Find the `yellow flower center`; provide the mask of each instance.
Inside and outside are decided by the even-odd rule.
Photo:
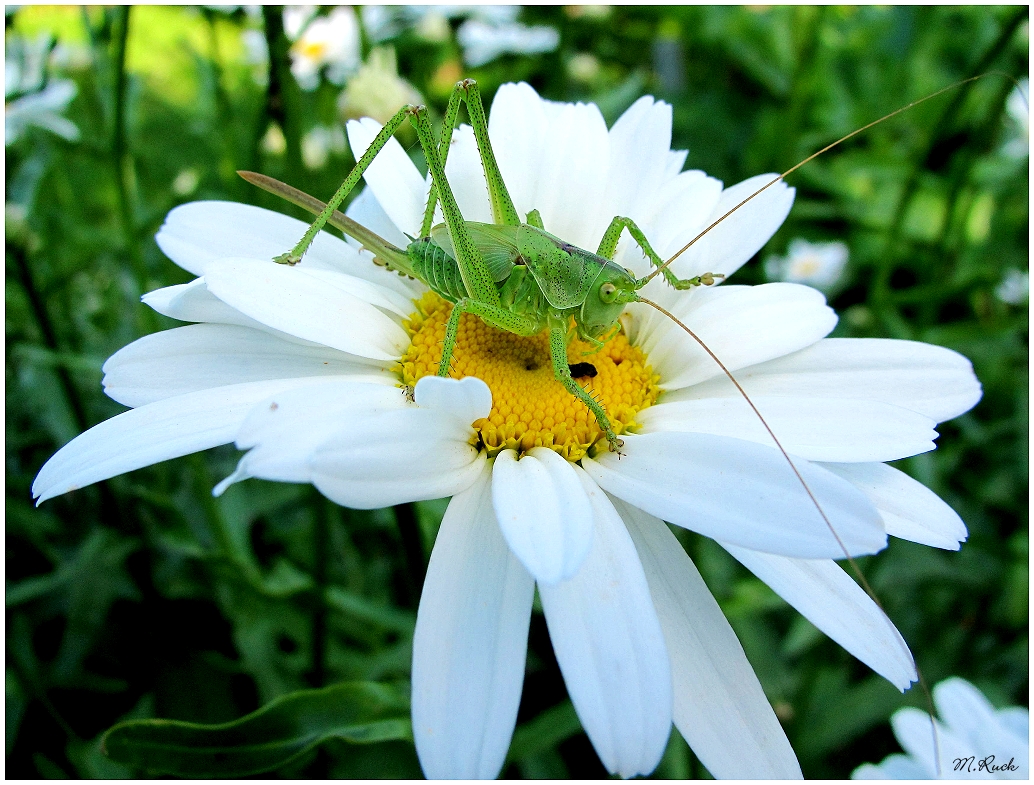
[[[327,42],[319,40],[306,39],[304,38],[296,43],[294,48],[297,54],[303,58],[313,61],[323,61],[328,47]]]
[[[538,446],[549,447],[570,461],[577,461],[588,453],[609,448],[594,415],[554,378],[547,333],[525,338],[489,326],[477,317],[466,313],[461,318],[451,370],[453,378],[472,376],[482,379],[491,389],[493,406],[490,415],[472,423],[478,434],[478,444],[492,457],[505,448],[526,451]],[[602,403],[616,433],[633,429],[638,412],[655,403],[659,394],[658,380],[642,354],[620,330],[597,351],[577,338],[568,346],[568,359],[575,380]],[[413,341],[400,360],[402,384],[414,386],[421,377],[437,374],[447,322],[453,306],[434,293],[426,293],[417,304],[418,309],[404,325]]]

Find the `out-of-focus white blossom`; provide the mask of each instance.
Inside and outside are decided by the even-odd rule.
[[[46,79],[46,66],[53,47],[50,36],[42,35],[32,41],[14,37],[8,42],[5,57],[5,146],[9,146],[21,138],[30,126],[40,127],[70,141],[78,141],[80,134],[78,127],[62,115],[77,93],[77,86],[69,79]]]
[[[404,105],[421,103],[421,95],[411,84],[398,75],[396,55],[392,47],[377,47],[371,51],[367,60],[348,84],[338,101],[338,108],[344,119],[357,119],[363,117],[371,117],[384,124]]]
[[[457,38],[464,51],[464,60],[468,65],[476,67],[487,63],[505,54],[538,54],[555,50],[559,43],[559,32],[550,26],[537,26],[531,27],[515,22],[496,24],[487,23],[477,19],[469,19],[457,30]]]
[[[291,70],[299,85],[306,90],[313,90],[318,86],[320,70],[325,68],[326,78],[334,84],[343,85],[346,78],[359,66],[359,30],[356,15],[350,6],[336,7],[328,16],[315,16],[315,6],[289,6],[284,9],[284,28],[287,35],[293,42],[290,52],[292,61]]]
[[[200,181],[200,177],[198,171],[192,168],[187,168],[178,173],[171,186],[173,192],[178,196],[186,196],[192,194],[197,188]]]
[[[432,8],[429,12],[423,15],[416,23],[415,30],[418,36],[427,42],[436,43],[442,43],[450,39],[451,29],[447,17],[436,9]]]
[[[1008,270],[1003,278],[994,291],[999,300],[1012,305],[1019,305],[1029,300],[1029,273],[1013,268]]]
[[[604,19],[608,17],[612,10],[612,6],[608,5],[569,5],[564,8],[568,16],[573,19],[581,18],[586,19]]]
[[[511,5],[449,5],[403,6],[390,6],[374,5],[364,6],[361,11],[364,27],[370,40],[377,42],[388,40],[411,28],[426,40],[438,42],[447,40],[452,32],[444,22],[451,19],[467,18],[493,25],[502,25],[514,22],[519,15],[520,7]]]
[[[271,123],[268,128],[261,141],[260,146],[263,151],[269,154],[278,156],[283,155],[286,150],[286,139],[280,126],[276,123]]]
[[[598,75],[601,69],[600,61],[590,53],[581,52],[574,55],[567,61],[567,70],[570,77],[579,82],[588,83],[594,80]]]
[[[1014,158],[1022,158],[1029,155],[1029,122],[1030,118],[1029,95],[1029,79],[1022,79],[1017,87],[1013,89],[1006,101],[1006,115],[1009,122],[1011,134],[1002,149],[1005,154]]]
[[[833,290],[839,282],[848,260],[848,248],[845,243],[838,241],[822,243],[813,243],[799,238],[790,241],[786,257],[773,256],[765,262],[765,271],[769,279],[789,282],[806,284],[827,292]]]
[[[933,690],[933,698],[940,720],[932,720],[926,712],[910,706],[899,710],[890,718],[894,734],[906,753],[890,755],[879,764],[863,764],[852,773],[852,779],[1027,779],[1029,775],[1029,710],[1015,706],[997,710],[975,686],[960,678],[954,677],[938,683]],[[939,767],[934,752],[932,723],[936,726]]]
[[[301,151],[303,163],[308,169],[315,170],[325,166],[331,152],[338,154],[345,150],[346,142],[344,132],[341,126],[337,125],[331,126],[316,126],[304,135],[301,142]]]

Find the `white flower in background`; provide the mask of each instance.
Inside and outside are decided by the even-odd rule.
[[[938,683],[933,690],[933,698],[940,720],[935,722],[940,766],[934,753],[933,732],[929,715],[920,709],[909,707],[896,711],[890,719],[894,734],[906,753],[890,755],[879,764],[863,764],[852,773],[852,779],[1029,779],[1029,710],[1017,705],[997,710],[978,689],[964,679],[954,677]]]
[[[840,241],[814,243],[798,238],[789,243],[787,255],[783,257],[775,256],[769,258],[765,264],[765,272],[769,279],[803,284],[812,286],[828,293],[836,288],[840,280],[848,260],[848,246]]]
[[[19,140],[31,126],[39,127],[70,141],[77,141],[81,134],[76,124],[62,116],[78,92],[76,84],[69,79],[46,79],[46,64],[51,51],[51,39],[44,35],[32,41],[14,39],[9,43],[5,59],[5,146],[9,146]]]
[[[346,148],[344,132],[340,125],[316,126],[306,133],[301,140],[301,152],[304,165],[311,170],[321,169],[325,166],[331,153],[340,154],[344,152]]]
[[[1029,155],[1029,122],[1030,118],[1029,95],[1029,79],[1023,79],[1018,86],[1013,89],[1006,100],[1006,116],[1009,120],[1011,135],[1003,147],[1005,154],[1014,158],[1022,158]]]
[[[5,104],[5,146],[9,146],[22,137],[29,127],[35,126],[51,132],[69,141],[78,141],[81,133],[75,123],[62,116],[77,93],[77,86],[70,80],[52,80],[42,91],[22,96]]]
[[[477,19],[471,19],[464,22],[457,32],[457,40],[463,48],[463,59],[471,68],[483,65],[505,54],[539,54],[555,50],[559,43],[559,32],[550,26],[528,26],[514,22],[498,24],[487,23]]]
[[[344,119],[370,117],[382,123],[387,122],[403,105],[423,103],[418,91],[398,74],[395,50],[391,47],[376,47],[370,53],[366,62],[350,80],[338,100],[338,110]]]
[[[343,85],[346,79],[359,65],[359,26],[354,10],[349,6],[338,6],[326,16],[315,16],[315,6],[287,6],[284,10],[284,28],[287,35],[293,42],[290,51],[292,61],[291,71],[299,85],[306,90],[313,90],[318,86],[320,70],[325,68],[326,78],[336,85]]]
[[[1014,305],[1019,305],[1029,300],[1029,272],[1024,272],[1011,267],[1006,273],[1002,280],[995,289],[995,295],[1003,302]]]
[[[642,305],[629,306],[621,331],[589,357],[577,343],[571,354],[594,365],[593,389],[624,433],[622,455],[610,453],[593,417],[554,380],[543,335],[521,339],[464,316],[452,379],[435,378],[447,306],[424,286],[375,266],[359,246],[322,233],[297,267],[269,261],[294,244],[306,226],[284,215],[233,203],[200,202],[173,209],[156,238],[163,252],[198,279],[149,293],[143,300],[162,314],[195,324],[148,335],[117,352],[104,366],[106,393],[131,409],[80,435],[47,461],[32,486],[39,501],[153,463],[233,441],[247,453],[217,491],[249,477],[312,483],[331,500],[360,509],[453,495],[434,546],[418,612],[413,655],[413,729],[420,761],[428,777],[494,777],[500,773],[517,718],[535,585],[572,703],[605,767],[625,777],[652,772],[666,747],[672,721],[715,777],[799,778],[796,757],[732,629],[665,520],[712,537],[846,649],[903,690],[917,677],[906,645],[880,610],[834,561],[845,554],[750,410],[710,358],[672,322]],[[880,551],[888,534],[953,550],[967,534],[960,518],[926,487],[882,462],[933,450],[934,424],[968,410],[981,395],[968,360],[947,349],[909,341],[825,338],[837,322],[820,293],[798,284],[728,285],[676,293],[657,278],[645,290],[694,329],[734,372],[796,461],[852,556]],[[728,188],[699,171],[681,172],[687,153],[670,150],[671,107],[644,96],[608,130],[597,106],[548,102],[524,84],[501,86],[492,105],[489,134],[519,214],[538,208],[548,230],[581,247],[595,249],[613,215],[631,216],[664,256],[774,176],[765,174]],[[367,189],[350,205],[349,214],[397,246],[419,232],[428,182],[393,139],[366,172]],[[722,224],[673,264],[676,274],[733,273],[767,241],[788,214],[795,192],[779,183]],[[446,172],[467,220],[491,221],[486,185],[470,127],[455,134]],[[368,119],[347,126],[353,151],[364,151],[381,126]],[[627,238],[618,245],[616,261],[643,275],[649,264]]]
[[[260,143],[261,149],[266,153],[277,156],[283,155],[286,151],[287,142],[282,129],[277,123],[272,122],[267,129]]]
[[[583,52],[573,55],[567,62],[567,70],[570,77],[575,80],[586,84],[590,83],[597,78],[601,71],[601,65],[598,59],[592,54]]]

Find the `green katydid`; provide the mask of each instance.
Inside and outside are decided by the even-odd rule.
[[[285,264],[297,264],[318,231],[331,222],[373,251],[379,264],[419,279],[454,306],[447,328],[438,376],[448,376],[462,313],[473,313],[495,328],[526,337],[547,330],[555,379],[589,408],[614,451],[622,446],[602,405],[573,379],[567,357],[572,318],[577,336],[598,349],[603,343],[600,339],[615,328],[626,304],[642,300],[636,293],[652,276],[638,279],[612,260],[621,234],[625,228],[659,271],[665,265],[637,225],[630,218],[614,217],[595,253],[575,247],[546,231],[535,209],[521,222],[502,177],[488,137],[487,122],[476,82],[470,79],[458,82],[449,101],[441,143],[434,142],[425,106],[403,106],[383,128],[297,246],[275,260]],[[405,250],[395,247],[346,217],[333,214],[386,143],[407,117],[414,126],[433,178],[420,238],[413,240]],[[459,107],[466,103],[486,176],[495,224],[465,221],[443,172]],[[247,178],[311,210],[315,201],[274,181],[248,173]],[[677,290],[712,284],[718,276],[707,273],[683,281],[664,268],[665,277]],[[441,201],[445,224],[431,226],[437,200]]]

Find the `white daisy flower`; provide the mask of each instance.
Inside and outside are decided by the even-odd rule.
[[[481,66],[505,54],[539,54],[555,50],[559,43],[559,32],[550,26],[529,26],[514,22],[494,24],[475,19],[469,19],[463,23],[457,32],[457,40],[463,48],[463,60],[472,67]]]
[[[995,288],[994,292],[997,298],[1005,303],[1013,305],[1021,305],[1029,299],[1029,273],[1011,267],[1005,274],[1001,281]]]
[[[293,42],[290,51],[292,61],[291,71],[299,85],[306,90],[313,90],[319,85],[319,72],[325,68],[328,80],[337,85],[343,85],[347,76],[358,68],[360,61],[360,45],[358,21],[354,10],[349,6],[338,6],[327,15],[312,18],[316,9],[312,6],[287,6],[284,10],[284,23],[285,33]]]
[[[931,719],[926,712],[910,707],[897,710],[890,719],[894,734],[906,753],[890,755],[878,764],[863,764],[852,773],[852,779],[1029,779],[1029,710],[1018,705],[997,710],[978,689],[964,679],[954,677],[938,683],[933,690],[933,698],[940,719],[932,721],[936,727],[939,756],[935,755]]]
[[[766,261],[765,272],[769,279],[810,285],[828,293],[837,287],[847,263],[849,254],[847,245],[840,241],[814,243],[798,238],[790,242],[785,257],[773,256]]]
[[[620,332],[593,354],[576,340],[570,354],[624,436],[623,455],[612,454],[592,415],[553,379],[545,341],[502,333],[464,315],[452,371],[459,380],[435,377],[448,306],[424,286],[372,265],[370,253],[323,233],[294,269],[269,261],[293,245],[306,227],[295,219],[240,204],[202,201],[173,209],[156,239],[164,252],[198,279],[149,293],[143,300],[164,315],[196,323],[147,336],[120,350],[104,364],[106,393],[132,408],[74,439],[45,464],[32,488],[39,501],[152,463],[232,441],[247,453],[218,490],[248,477],[312,483],[333,501],[359,509],[452,496],[431,556],[416,623],[413,668],[413,728],[420,760],[428,777],[494,777],[500,772],[516,724],[534,590],[537,584],[555,652],[576,710],[606,769],[626,777],[652,772],[664,751],[672,721],[715,777],[800,777],[798,762],[729,623],[665,521],[711,536],[827,634],[902,690],[916,678],[911,655],[885,616],[833,560],[883,549],[887,534],[954,550],[967,533],[959,517],[926,487],[882,463],[933,449],[934,424],[968,410],[981,395],[968,360],[943,348],[908,341],[825,338],[837,321],[821,294],[802,285],[722,286],[677,293],[655,278],[647,293],[688,323],[731,368],[790,452],[836,528],[839,544],[745,402],[702,349],[658,312],[631,305]],[[593,250],[615,214],[635,219],[660,254],[671,253],[773,175],[759,176],[729,188],[699,171],[681,171],[687,153],[670,150],[671,107],[644,96],[609,130],[595,105],[548,103],[525,84],[500,87],[492,107],[489,135],[519,213],[539,208],[547,231]],[[367,189],[351,204],[349,215],[400,247],[418,233],[429,184],[393,139],[366,172]],[[794,191],[780,183],[727,220],[674,263],[679,276],[734,272],[766,242],[790,210]],[[472,130],[463,126],[452,144],[447,173],[467,220],[492,220]],[[365,150],[380,126],[368,118],[348,126],[352,150]],[[637,247],[622,241],[616,260],[642,275],[648,266]]]

